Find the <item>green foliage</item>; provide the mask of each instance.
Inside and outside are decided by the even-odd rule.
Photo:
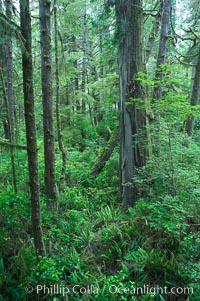
[[[200,160],[199,106],[191,107],[188,102],[190,87],[190,69],[180,66],[175,59],[173,51],[169,53],[169,63],[160,67],[163,76],[162,80],[155,79],[155,59],[152,55],[148,68],[148,75],[139,72],[137,79],[147,90],[147,96],[144,103],[139,99],[130,99],[138,105],[145,106],[149,117],[153,118],[159,112],[159,132],[154,124],[148,125],[148,131],[155,134],[151,142],[153,151],[150,155],[145,167],[139,169],[132,183],[138,187],[139,200],[134,208],[123,207],[118,194],[119,151],[117,147],[102,171],[95,179],[90,177],[91,168],[101,149],[105,146],[119,118],[118,104],[119,98],[119,78],[117,70],[117,49],[113,39],[124,33],[125,24],[118,24],[118,30],[115,35],[114,1],[73,1],[57,1],[59,36],[60,107],[63,143],[67,150],[67,160],[66,179],[60,191],[58,209],[54,212],[47,212],[44,193],[44,165],[41,91],[38,43],[39,39],[38,20],[33,18],[33,32],[35,105],[38,142],[38,156],[41,196],[42,224],[46,255],[38,260],[34,250],[33,235],[27,165],[27,153],[18,148],[15,149],[15,159],[18,193],[13,193],[10,158],[5,146],[1,147],[0,190],[0,300],[6,301],[45,300],[50,301],[54,297],[58,300],[81,300],[108,301],[112,300],[163,301],[167,297],[161,293],[134,294],[136,289],[145,285],[167,287],[188,287],[194,289],[194,294],[176,296],[178,300],[199,301],[200,265],[200,239],[199,235],[200,215],[200,174],[199,170]],[[23,110],[21,57],[14,43],[15,82],[17,145],[26,145]],[[87,79],[84,93],[82,87],[83,40],[83,15],[87,12],[87,44],[86,58]],[[55,284],[69,288],[68,296],[36,293],[36,285],[51,286]],[[190,138],[185,135],[183,122],[190,113],[196,117],[194,136]],[[56,179],[58,187],[62,165],[62,158],[59,148],[57,134],[55,130]],[[0,21],[9,32],[18,35],[18,26],[0,14]],[[74,293],[72,289],[75,284],[84,287],[92,286],[96,289],[94,293]],[[152,100],[152,91],[157,84],[162,86],[163,96],[158,101]],[[149,35],[152,18],[147,16],[145,36]],[[153,9],[154,2],[145,1],[145,9]],[[1,122],[6,119],[6,109],[2,107]],[[31,294],[25,290],[27,284],[35,288]],[[86,109],[83,114],[81,105],[84,98]],[[193,54],[198,50],[199,44],[191,49]],[[53,82],[55,63],[53,58]],[[5,134],[2,126],[1,137]],[[78,88],[74,81],[78,80]],[[2,38],[0,43],[6,41]]]

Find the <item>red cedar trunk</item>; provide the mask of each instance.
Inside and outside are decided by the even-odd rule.
[[[42,89],[43,111],[43,117],[44,139],[44,149],[45,171],[45,192],[47,199],[47,208],[56,208],[57,193],[56,189],[55,172],[55,159],[54,142],[53,119],[53,108],[52,85],[52,73],[51,50],[51,38],[50,15],[50,10],[51,2],[48,0],[40,0],[39,3],[40,27],[40,34],[41,56],[41,71]]]
[[[118,59],[120,75],[120,87],[121,109],[121,115],[120,154],[120,189],[122,196],[123,202],[128,205],[133,205],[138,198],[138,193],[137,186],[133,184],[133,180],[137,173],[137,168],[145,165],[146,159],[146,128],[146,119],[144,105],[145,92],[139,81],[135,80],[138,72],[144,72],[145,70],[143,48],[144,50],[143,31],[143,7],[142,0],[118,0],[116,3],[116,11],[119,39]],[[132,100],[136,99],[136,103]]]
[[[25,50],[22,55],[23,79],[24,102],[25,118],[26,131],[27,147],[28,159],[29,175],[29,179],[31,198],[32,218],[32,222],[34,237],[34,243],[37,255],[45,256],[45,250],[43,241],[43,237],[41,224],[40,201],[40,192],[38,170],[37,146],[36,135],[35,115],[34,108],[34,100],[33,77],[32,54],[32,40],[31,19],[29,5],[29,0],[20,0],[20,11],[21,31],[24,38],[26,42],[25,45]]]

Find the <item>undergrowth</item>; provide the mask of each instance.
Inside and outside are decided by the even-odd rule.
[[[8,301],[13,300],[103,300],[107,301],[114,300],[179,300],[196,301],[200,300],[200,237],[199,233],[200,221],[200,192],[199,188],[200,178],[199,166],[200,162],[198,141],[185,141],[184,135],[171,132],[168,136],[164,127],[159,152],[139,173],[135,180],[140,185],[141,197],[134,208],[125,208],[117,197],[117,168],[113,169],[117,162],[118,153],[115,153],[101,174],[94,180],[89,175],[91,161],[94,157],[94,153],[81,153],[73,148],[68,155],[67,183],[60,197],[59,210],[48,214],[45,208],[45,198],[42,196],[42,208],[44,240],[46,245],[47,255],[38,262],[34,254],[33,237],[30,218],[30,206],[28,194],[20,192],[16,195],[10,190],[2,189],[0,197],[0,205],[1,209],[0,220],[1,231],[0,236],[1,253],[0,262],[0,300]],[[162,290],[154,292],[156,287],[179,288],[188,288],[187,292],[176,292],[167,296]],[[65,296],[50,291],[56,284],[58,289],[65,288]],[[46,285],[45,294],[41,289],[37,292],[36,287]],[[146,294],[139,289],[146,287]],[[147,291],[149,287],[154,288],[151,292]],[[26,290],[33,288],[31,294]]]

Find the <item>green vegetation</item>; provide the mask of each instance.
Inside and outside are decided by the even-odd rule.
[[[117,169],[117,151],[112,157],[101,174],[95,180],[89,177],[90,168],[94,158],[95,149],[89,149],[82,153],[75,148],[68,150],[67,184],[60,195],[59,207],[58,211],[50,213],[45,210],[45,197],[42,197],[42,208],[44,239],[47,250],[47,257],[43,258],[37,263],[33,250],[33,246],[28,192],[24,195],[24,187],[20,187],[18,194],[14,194],[9,186],[2,183],[1,188],[1,236],[1,300],[34,300],[38,297],[35,291],[29,295],[25,293],[25,288],[28,283],[35,287],[39,284],[49,286],[54,285],[69,286],[69,300],[112,300],[130,300],[130,295],[109,292],[109,287],[126,288],[132,290],[137,287],[143,287],[145,284],[171,287],[188,287],[194,289],[194,295],[187,296],[189,300],[199,300],[200,267],[199,263],[200,245],[199,229],[200,213],[199,201],[200,195],[199,184],[200,146],[198,140],[198,130],[196,131],[197,141],[192,141],[173,127],[170,133],[171,144],[169,147],[166,123],[162,122],[161,141],[160,145],[159,156],[153,157],[137,178],[141,193],[141,198],[134,208],[124,208],[116,197],[118,184]],[[71,288],[74,284],[82,287],[93,286],[93,293],[73,293]],[[133,296],[132,300],[164,300],[161,295],[155,298],[148,293],[147,295]],[[19,152],[17,174],[21,173],[20,166],[24,166],[26,158]],[[52,300],[52,294],[46,294],[45,298],[40,292],[40,300]],[[6,163],[9,157],[4,154],[1,167],[7,169]],[[26,174],[23,179],[21,185],[25,183]],[[64,300],[58,295],[58,300]],[[56,161],[59,162],[59,156]]]
[[[200,73],[199,36],[199,12],[194,15],[194,9],[200,0],[190,3],[186,0],[180,6],[173,1],[165,0],[165,5],[173,5],[171,20],[167,25],[169,35],[163,53],[164,62],[160,65],[157,58],[159,43],[163,37],[159,36],[162,19],[156,13],[164,15],[162,1],[144,1],[144,14],[130,16],[127,9],[133,1],[138,8],[142,1],[119,0],[83,0],[52,1],[40,0],[39,6],[43,5],[51,11],[42,14],[46,18],[51,18],[52,28],[39,26],[37,3],[31,3],[32,25],[32,39],[25,27],[20,29],[28,14],[28,0],[20,0],[20,9],[10,0],[0,1],[0,184],[0,301],[102,301],[200,301],[200,125],[198,68]],[[144,65],[137,48],[126,49],[126,45],[135,45],[135,40],[148,44],[148,63],[145,70]],[[52,49],[45,44],[48,54],[43,56],[45,68],[40,63],[40,43],[39,32],[51,36]],[[140,32],[139,38],[134,30],[133,37],[124,20],[132,17]],[[14,106],[10,105],[8,74],[12,80]],[[41,87],[48,70],[46,105],[41,103],[46,91]],[[125,167],[128,158],[133,164],[130,179],[125,178],[132,166]],[[125,76],[131,62],[132,70],[129,83]],[[45,152],[48,142],[52,160],[48,161]],[[48,120],[43,114],[47,108],[53,113]],[[28,46],[24,44],[24,36],[30,38]],[[192,16],[187,16],[184,11],[186,5]],[[28,66],[29,76],[22,75]],[[34,160],[35,168],[30,173],[30,167]],[[48,121],[44,132],[42,121]],[[35,137],[27,137],[31,130]],[[186,26],[181,28],[181,19]],[[33,82],[31,82],[31,71],[33,71]],[[125,64],[120,70],[120,62]],[[22,56],[26,63],[21,64]],[[31,55],[30,47],[33,52],[33,61]],[[33,62],[34,70],[29,67]],[[136,66],[132,65],[136,57]],[[30,144],[35,139],[38,143]],[[5,63],[10,59],[9,66]],[[55,179],[51,178],[50,171]]]

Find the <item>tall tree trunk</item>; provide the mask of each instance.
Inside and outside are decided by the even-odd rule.
[[[86,63],[86,58],[87,36],[87,30],[86,15],[86,11],[83,18],[83,51],[82,68],[82,82],[81,86],[82,96],[82,113],[85,114],[86,106],[84,92],[85,94],[86,78],[87,74]]]
[[[8,105],[6,89],[5,85],[4,76],[5,70],[3,62],[1,65],[0,63],[0,89],[1,93],[0,96],[2,100],[1,109],[3,111],[2,115],[4,115],[3,120],[4,135],[5,139],[9,140],[10,142],[10,135],[9,122],[9,118]],[[0,52],[2,49],[1,47],[1,49]],[[2,51],[1,53],[3,53]]]
[[[200,93],[200,52],[199,52],[196,64],[195,70],[193,70],[194,74],[194,79],[192,79],[191,89],[190,102],[190,103],[192,107],[197,105],[199,103]],[[195,119],[193,114],[190,114],[187,118],[185,122],[185,130],[188,135],[188,136],[192,136],[193,131],[194,127],[194,123]]]
[[[82,80],[81,84],[82,100],[82,117],[84,120],[85,116],[84,116],[86,113],[86,108],[85,93],[86,89],[87,71],[86,61],[87,49],[87,31],[86,12],[86,8],[85,11],[83,18],[83,48],[82,69]],[[83,126],[83,124],[82,122],[81,131],[82,139],[80,147],[80,148],[82,152],[85,148],[85,144],[84,140],[86,137],[86,132]]]
[[[74,96],[78,93],[79,87],[78,69],[78,65],[77,58],[74,62],[74,66],[76,74],[76,75],[74,79]],[[73,34],[72,38],[73,46],[73,51],[75,52],[77,51],[76,38]],[[80,112],[81,108],[79,99],[78,99],[75,97],[76,98],[76,111],[79,112]]]
[[[9,140],[11,145],[15,144],[14,143],[11,138],[11,131],[9,113],[8,96],[6,92],[6,89],[4,81],[3,72],[1,68],[1,80],[3,97],[6,114],[6,117],[3,122],[5,137],[5,138]],[[14,192],[17,193],[17,185],[16,174],[15,163],[14,152],[14,148],[10,148],[10,155],[12,174],[12,182],[13,184]]]
[[[8,117],[8,111],[6,107],[5,108],[7,101],[7,96],[5,84],[5,80],[6,60],[6,54],[5,39],[6,39],[3,28],[1,28],[0,31],[0,35],[2,38],[2,40],[0,44],[0,79],[0,99],[2,100],[1,109],[3,111],[6,111],[6,115],[4,112],[4,116],[2,121],[4,130],[4,135],[5,139],[10,140],[9,130]],[[3,13],[3,5],[1,0],[0,1],[0,12]],[[3,116],[3,112],[2,111],[2,114]]]
[[[21,31],[23,36],[25,40],[25,50],[22,55],[23,79],[24,102],[25,118],[26,131],[27,147],[28,160],[29,174],[29,181],[31,197],[32,217],[32,222],[34,237],[34,242],[36,253],[41,256],[45,255],[45,250],[43,241],[43,237],[41,224],[40,201],[40,190],[39,186],[38,165],[37,153],[36,130],[35,120],[34,103],[33,73],[32,58],[32,41],[31,18],[29,4],[29,0],[20,0],[20,11]]]
[[[162,17],[161,28],[159,46],[158,54],[157,59],[157,63],[156,70],[155,79],[161,81],[163,78],[163,74],[162,65],[165,64],[166,55],[167,47],[167,43],[169,31],[170,18],[171,6],[171,0],[163,0],[163,13]],[[162,87],[161,83],[154,85],[153,95],[153,99],[157,100],[161,99],[162,95]]]
[[[57,5],[56,7],[57,1],[55,0],[54,3],[54,22],[55,48],[55,55],[56,81],[56,115],[57,127],[57,131],[58,139],[59,149],[62,155],[62,166],[60,178],[60,182],[61,186],[63,184],[65,180],[66,164],[66,160],[67,160],[66,156],[66,152],[63,145],[62,138],[61,126],[60,109],[60,85],[59,70],[58,51],[58,33],[57,14]]]
[[[133,205],[138,197],[138,191],[137,187],[133,182],[134,178],[137,174],[137,168],[145,165],[146,159],[146,131],[145,127],[146,123],[146,116],[144,106],[145,92],[140,82],[136,80],[137,73],[145,71],[144,57],[143,48],[144,50],[143,31],[143,5],[142,0],[116,0],[116,11],[118,31],[119,41],[118,58],[120,77],[120,100],[121,104],[120,145],[120,189],[122,196],[123,202],[128,205]]]
[[[148,39],[146,47],[146,63],[148,63],[152,50],[154,46],[155,41],[158,31],[159,30],[162,16],[163,4],[163,0],[161,0],[160,7],[158,12],[155,18],[153,26],[149,36]]]
[[[10,133],[10,137],[11,143],[14,143],[15,141],[15,122],[14,103],[13,83],[13,52],[12,39],[10,35],[8,35],[7,38],[7,45],[6,49],[7,53],[7,89],[8,107],[9,113]],[[6,10],[6,15],[11,21],[12,19],[12,0],[5,0]]]
[[[13,144],[15,143],[15,120],[14,103],[13,82],[13,53],[12,38],[8,34],[6,43],[7,61],[6,59],[7,65],[7,101],[8,115],[7,119],[9,131],[9,135],[10,143]],[[14,149],[11,149],[10,152],[11,161],[12,173],[13,187],[15,192],[17,192],[16,174],[15,163]],[[7,18],[11,20],[12,20],[12,0],[5,0],[6,14]]]
[[[48,0],[39,0],[40,29],[41,60],[41,71],[42,89],[43,111],[43,117],[44,139],[44,149],[45,171],[45,192],[47,199],[47,206],[50,210],[56,207],[57,195],[56,183],[55,174],[55,157],[54,142],[53,119],[53,108],[52,85],[52,73],[51,50],[51,38],[50,15],[50,10],[51,2]]]

